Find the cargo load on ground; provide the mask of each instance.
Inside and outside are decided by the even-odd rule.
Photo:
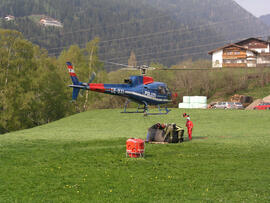
[[[157,123],[148,129],[147,137],[146,141],[149,142],[156,142],[175,143],[180,143],[184,141],[184,129],[181,127],[173,123],[171,124],[163,124]]]

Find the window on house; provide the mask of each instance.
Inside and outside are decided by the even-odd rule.
[[[238,61],[237,59],[237,63],[244,63],[244,60],[239,59]]]
[[[226,59],[224,61],[225,64],[229,64],[232,63],[232,60]]]

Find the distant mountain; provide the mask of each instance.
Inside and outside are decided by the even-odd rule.
[[[266,24],[270,26],[270,14],[266,15],[264,15],[260,17],[260,20]]]
[[[186,58],[204,58],[208,57],[208,51],[217,47],[222,46],[227,43],[237,41],[243,38],[261,36],[265,33],[269,33],[268,29],[260,20],[249,13],[232,0],[146,0],[34,0],[6,0],[0,2],[0,16],[4,17],[9,14],[15,16],[15,21],[10,21],[0,20],[0,28],[15,29],[21,31],[27,39],[47,49],[51,55],[57,55],[65,48],[72,44],[78,44],[82,46],[96,36],[100,38],[100,45],[99,54],[101,59],[108,61],[127,64],[128,59],[132,51],[135,53],[138,64],[143,64],[153,62],[158,62],[169,66],[178,62]],[[42,26],[38,23],[41,15],[49,16],[63,23],[64,28],[48,27]]]

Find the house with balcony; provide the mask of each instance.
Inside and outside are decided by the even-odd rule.
[[[265,41],[257,38],[249,38],[245,40],[243,40],[237,43],[238,45],[243,46],[246,48],[257,51],[258,52],[257,59],[257,66],[265,66],[269,67],[270,65],[270,43],[269,41]]]
[[[233,67],[256,67],[263,66],[261,67],[270,66],[270,42],[266,41],[256,38],[249,38],[244,40],[243,40],[236,43],[226,45],[222,47],[216,49],[209,52],[210,55],[212,55],[212,67],[214,68]]]

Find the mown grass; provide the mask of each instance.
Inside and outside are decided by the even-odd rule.
[[[175,109],[167,115],[144,117],[140,114],[119,114],[120,110],[96,110],[72,116],[50,124],[27,130],[6,134],[0,136],[0,202],[42,202],[46,201],[59,202],[270,202],[270,164],[269,160],[270,152],[270,142],[269,111],[188,110],[195,125],[194,132],[194,140],[180,144],[160,145],[146,144],[146,157],[137,159],[126,158],[125,151],[125,145],[126,139],[132,137],[145,138],[148,127],[157,122],[174,123],[184,126],[185,122],[181,116],[184,111]]]

